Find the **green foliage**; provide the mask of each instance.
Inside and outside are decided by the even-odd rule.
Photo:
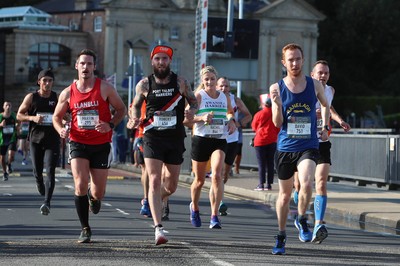
[[[325,59],[330,63],[331,77],[329,83],[349,95],[354,96],[360,95],[367,96],[392,96],[400,94],[400,88],[397,84],[397,79],[400,75],[400,69],[397,63],[400,59],[400,49],[398,49],[398,43],[400,28],[400,0],[338,0],[334,1],[318,0],[309,0],[307,1],[328,17],[319,24],[318,59]]]

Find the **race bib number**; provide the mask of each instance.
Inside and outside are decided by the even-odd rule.
[[[220,118],[213,118],[209,124],[205,124],[204,130],[205,134],[205,137],[215,138],[219,138],[224,134],[225,126],[226,124],[224,119]]]
[[[288,120],[287,130],[288,138],[299,139],[310,139],[311,137],[311,118],[309,117],[297,117],[291,116]]]
[[[176,127],[177,121],[176,111],[174,110],[170,111],[158,111],[154,113],[152,125],[154,126],[154,129],[159,129],[157,130],[166,129],[172,129]]]
[[[3,127],[3,134],[10,135],[14,133],[14,126],[12,125],[7,125]]]
[[[98,110],[81,110],[77,113],[77,117],[78,127],[84,129],[94,129],[96,124],[99,122],[99,117]]]
[[[52,119],[53,115],[54,114],[45,112],[41,113],[39,112],[36,114],[43,117],[43,119],[40,125],[47,126],[52,126]]]

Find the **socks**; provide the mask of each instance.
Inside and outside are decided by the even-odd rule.
[[[327,204],[327,196],[320,195],[316,195],[314,202],[314,208],[315,216],[315,220],[322,221],[323,221],[324,216]]]
[[[74,197],[76,209],[82,228],[89,227],[89,206],[88,197],[87,195],[81,196],[77,196],[75,195]]]

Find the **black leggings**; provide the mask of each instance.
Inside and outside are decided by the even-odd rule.
[[[30,149],[31,157],[33,168],[33,173],[37,183],[43,182],[43,173],[44,165],[46,165],[46,179],[44,180],[45,190],[45,198],[44,202],[49,204],[52,197],[55,185],[55,169],[57,165],[59,159],[60,151],[60,146],[58,145],[54,147],[45,147],[45,145],[36,143],[30,142]]]

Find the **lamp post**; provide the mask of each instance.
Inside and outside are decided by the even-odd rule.
[[[127,106],[131,106],[130,105],[132,101],[132,77],[135,73],[136,69],[134,64],[134,68],[132,72],[128,72],[128,102]],[[131,41],[127,40],[126,42],[129,46],[129,69],[131,65],[132,67],[133,51],[133,45]]]

